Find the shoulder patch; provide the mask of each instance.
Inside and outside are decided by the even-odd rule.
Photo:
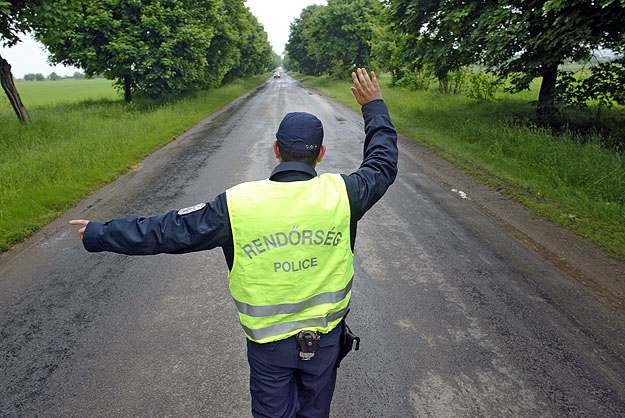
[[[198,211],[202,209],[206,206],[206,203],[200,203],[200,204],[182,209],[181,209],[176,213],[181,216],[189,214]]]

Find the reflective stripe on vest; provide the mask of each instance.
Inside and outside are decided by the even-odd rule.
[[[314,318],[309,318],[297,321],[288,322],[284,322],[257,329],[251,329],[242,324],[242,326],[246,334],[256,341],[261,341],[275,335],[286,334],[290,334],[291,330],[295,329],[298,331],[304,329],[312,329],[328,327],[332,323],[336,326],[345,315],[349,308],[349,306],[339,311],[330,313],[324,317]]]
[[[231,292],[236,304],[243,329],[249,339],[262,343],[284,339],[304,329],[329,333],[340,321],[350,303],[353,272],[353,258],[350,235],[350,208],[344,181],[340,175],[325,174],[307,181],[287,182],[264,181],[244,183],[229,189],[226,193],[234,246],[234,262],[229,275]]]
[[[235,299],[235,303],[239,312],[247,316],[258,317],[269,316],[283,314],[295,314],[313,306],[328,303],[338,303],[346,297],[351,290],[353,278],[345,288],[335,292],[328,292],[316,295],[304,301],[297,303],[289,303],[259,306],[246,304]]]

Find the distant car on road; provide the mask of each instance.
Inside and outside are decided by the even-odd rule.
[[[275,72],[273,76],[273,78],[281,78],[281,76],[279,72]]]

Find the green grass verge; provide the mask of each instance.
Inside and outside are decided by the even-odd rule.
[[[535,108],[527,102],[537,99],[536,90],[517,95],[500,94],[497,101],[477,103],[462,95],[443,95],[433,91],[419,92],[391,87],[389,78],[381,77],[383,96],[388,105],[394,125],[405,135],[435,150],[441,155],[485,182],[499,188],[506,194],[529,207],[536,216],[542,216],[579,234],[592,240],[616,258],[625,259],[625,162],[623,156],[602,147],[597,138],[585,137],[583,142],[570,133],[553,134],[549,131],[523,122],[529,120]],[[325,94],[358,110],[358,106],[349,89],[351,83],[324,77],[311,77],[294,74],[298,79]]]
[[[163,146],[224,105],[268,79],[268,73],[175,100],[163,102],[139,101],[126,105],[108,83],[108,94],[115,98],[81,101],[82,96],[79,91],[58,93],[64,104],[46,105],[46,95],[24,90],[24,95],[40,105],[34,105],[28,109],[33,122],[29,125],[20,124],[11,109],[0,108],[0,215],[0,251],[5,251],[37,230],[96,189],[113,180],[148,155]],[[103,93],[100,89],[101,80],[82,81],[87,90],[92,88],[90,83],[95,82],[92,92]],[[58,82],[20,83],[18,90],[25,84],[39,85],[46,88]]]

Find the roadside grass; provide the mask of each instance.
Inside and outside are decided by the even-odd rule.
[[[625,163],[623,155],[606,149],[600,143],[599,138],[590,134],[582,136],[566,131],[555,133],[531,124],[535,108],[530,102],[537,99],[537,85],[530,91],[515,95],[501,93],[494,102],[476,102],[463,95],[444,95],[434,91],[413,91],[390,87],[390,77],[381,76],[383,96],[388,105],[394,125],[405,135],[431,148],[443,157],[530,208],[535,216],[542,216],[579,234],[592,240],[616,258],[625,259]],[[358,106],[349,89],[351,83],[324,77],[311,77],[294,74],[300,81],[357,110]]]
[[[87,84],[83,87],[96,93],[96,99],[82,101],[82,92],[57,92],[57,96],[64,97],[64,104],[53,104],[43,95],[39,95],[39,103],[34,99],[38,93],[31,94],[32,104],[28,109],[33,121],[29,126],[21,124],[11,109],[0,108],[0,231],[0,251],[4,251],[27,237],[96,189],[113,180],[151,153],[165,145],[202,119],[269,78],[269,73],[244,80],[238,80],[216,89],[212,89],[177,99],[162,101],[139,100],[129,104],[123,102],[108,83],[108,88],[114,96],[106,98],[98,98],[102,91]],[[86,83],[100,80],[87,80]]]

